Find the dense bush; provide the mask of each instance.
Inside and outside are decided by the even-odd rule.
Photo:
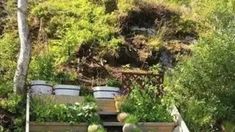
[[[88,45],[92,47],[95,47],[97,51],[93,54],[100,56],[106,53],[114,54],[120,43],[122,43],[122,38],[118,35],[117,20],[117,15],[113,13],[106,14],[103,4],[98,4],[90,0],[77,0],[67,1],[63,0],[57,1],[51,0],[47,1],[43,0],[39,4],[35,1],[31,1],[29,18],[31,19],[30,23],[32,30],[34,47],[32,60],[30,64],[30,73],[29,75],[30,79],[43,79],[52,81],[57,82],[64,82],[70,80],[74,80],[76,77],[76,69],[68,68],[66,70],[66,67],[72,60],[75,65],[76,57],[76,53],[79,49],[81,45]],[[41,28],[38,31],[37,28]]]
[[[157,92],[156,87],[155,87],[151,85],[147,86],[143,89],[136,85],[132,90],[125,100],[122,103],[121,107],[121,111],[128,113],[129,113],[134,116],[137,117],[138,120],[142,122],[165,122],[172,121],[173,119],[168,110],[168,104],[165,103],[162,98],[157,96]]]
[[[15,72],[16,62],[17,53],[18,49],[16,35],[12,33],[6,33],[2,36],[0,36],[0,50],[1,48],[0,55],[0,97],[2,96],[6,96],[7,93],[12,92],[13,88],[11,87],[13,86],[12,83],[13,77]]]
[[[60,104],[46,103],[46,102],[39,99],[33,99],[31,107],[31,120],[38,122],[62,122],[75,123],[86,122],[90,124],[93,123],[100,123],[100,119],[98,114],[96,113],[97,111],[97,106],[94,100],[95,99],[86,99],[89,97],[85,97],[87,98],[82,102],[81,103],[69,104]]]
[[[184,62],[177,66],[173,73],[167,74],[169,75],[167,79],[166,84],[168,86],[169,94],[173,95],[176,100],[176,102],[184,116],[184,118],[193,131],[203,131],[213,129],[219,129],[220,125],[225,121],[235,121],[235,104],[234,106],[235,99],[235,89],[234,85],[235,79],[235,52],[234,54],[235,48],[235,38],[234,33],[235,35],[234,26],[235,28],[234,17],[231,19],[227,19],[227,26],[223,21],[225,20],[217,21],[216,25],[223,24],[223,26],[219,26],[212,36],[208,37],[201,38],[198,46],[196,46],[192,56],[189,60],[184,61]]]
[[[121,40],[116,34],[118,30],[117,30],[114,22],[116,17],[112,14],[105,14],[105,10],[102,5],[98,5],[93,3],[88,0],[73,0],[69,2],[64,0],[56,1],[50,0],[48,1],[44,1],[37,5],[31,9],[31,17],[37,17],[45,27],[43,27],[48,37],[49,41],[49,50],[54,53],[55,57],[55,63],[60,64],[66,62],[73,53],[78,50],[80,45],[88,43],[94,44],[98,44],[104,47],[112,47],[114,50],[121,41]]]
[[[18,132],[22,132],[24,131],[24,127],[21,126],[25,126],[25,105],[24,100],[26,99],[22,97],[14,94],[8,93],[8,98],[1,98],[0,103],[0,113],[1,117],[0,118],[0,131],[7,131],[5,132],[11,131]]]

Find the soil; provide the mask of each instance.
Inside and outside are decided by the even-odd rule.
[[[13,115],[7,111],[1,108],[0,109],[0,126],[3,126],[5,128],[10,128],[11,125],[12,127],[13,121]]]
[[[138,9],[133,10],[129,12],[128,13],[127,15],[123,16],[120,17],[120,22],[121,32],[124,36],[128,36],[134,32],[131,32],[131,27],[135,26],[140,27],[149,28],[156,27],[154,28],[159,28],[166,24],[170,23],[172,21],[176,21],[180,17],[177,13],[172,11],[161,5],[157,5],[144,3],[140,5],[139,5]]]
[[[5,19],[7,16],[7,15],[4,5],[5,5],[5,1],[0,1],[0,35],[4,34],[3,33],[4,28],[5,24]]]

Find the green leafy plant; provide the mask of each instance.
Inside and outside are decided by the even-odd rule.
[[[56,122],[54,121],[63,122],[74,123],[85,122],[90,123],[88,124],[95,123],[100,123],[100,118],[98,114],[96,113],[97,111],[97,106],[95,102],[89,97],[87,97],[84,101],[80,103],[70,104],[56,104],[46,103],[45,101],[37,99],[34,99],[32,103],[31,114],[31,119],[35,121],[42,122]]]
[[[182,114],[188,125],[193,131],[209,131],[220,130],[222,129],[223,121],[234,121],[235,109],[234,100],[235,102],[235,93],[234,84],[235,78],[234,74],[235,70],[234,65],[235,65],[234,60],[235,57],[234,52],[235,48],[234,43],[234,24],[235,26],[234,20],[226,19],[228,20],[228,24],[222,28],[216,30],[211,36],[206,38],[202,38],[199,42],[199,45],[195,49],[191,58],[186,61],[182,62],[178,67],[171,71],[169,71],[165,80],[165,84],[168,90],[168,94],[173,96],[177,105],[180,109]]]
[[[127,123],[133,124],[137,124],[139,121],[139,120],[136,116],[132,115],[128,115],[124,122]]]
[[[15,94],[9,93],[8,96],[8,98],[1,98],[0,103],[0,113],[4,118],[4,119],[0,121],[0,126],[0,130],[3,129],[3,131],[12,131],[23,132],[24,130],[25,129],[21,126],[25,124],[25,106],[24,102],[25,98],[21,96]],[[5,126],[7,126],[7,128],[4,127]],[[14,119],[11,118],[15,117],[14,118]],[[2,126],[3,126],[2,128],[1,127]]]
[[[172,121],[172,118],[169,112],[167,111],[168,107],[167,108],[168,105],[163,102],[161,98],[157,96],[155,87],[150,85],[146,86],[144,89],[140,89],[140,87],[136,85],[137,86],[133,87],[131,92],[127,98],[123,102],[121,107],[121,111],[129,113],[135,116],[140,120],[138,121],[149,122],[163,122]],[[150,110],[151,108],[151,112]]]
[[[18,39],[16,39],[16,34],[12,33],[5,33],[4,35],[0,36],[0,50],[1,48],[0,55],[0,97],[7,97],[8,93],[12,93],[13,91],[13,87],[12,78],[13,80],[16,64],[16,56],[18,45],[17,47]]]
[[[31,61],[30,68],[30,70],[31,74],[30,74],[32,79],[39,80],[46,80],[50,81],[54,80],[55,76],[55,72],[54,74],[55,68],[53,64],[54,60],[52,54],[47,54],[49,53],[33,57]]]
[[[115,87],[119,87],[120,88],[122,84],[121,83],[118,79],[108,79],[106,83],[107,86]]]
[[[53,52],[56,58],[55,61],[55,65],[63,64],[70,59],[71,55],[75,53],[78,48],[83,44],[91,44],[95,43],[99,45],[103,50],[105,46],[110,48],[106,51],[117,48],[120,43],[121,38],[116,35],[118,28],[114,25],[117,17],[113,14],[105,14],[105,10],[103,5],[96,4],[90,0],[73,0],[69,2],[60,0],[60,2],[51,0],[48,1],[44,1],[39,4],[32,7],[30,14],[37,17],[38,19],[42,19],[46,26],[45,29],[47,35],[51,41],[49,41],[50,52]]]

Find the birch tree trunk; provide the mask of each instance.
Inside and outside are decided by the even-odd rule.
[[[18,59],[17,63],[17,67],[14,78],[14,92],[18,94],[24,94],[25,90],[25,85],[28,69],[31,53],[31,49],[32,47],[29,41],[29,33],[27,21],[27,5],[28,1],[26,0],[18,0],[17,7],[17,13],[18,29],[20,41],[20,50]]]

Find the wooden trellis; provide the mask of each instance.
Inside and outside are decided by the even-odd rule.
[[[142,88],[145,88],[147,84],[148,85],[151,84],[151,85],[156,87],[158,91],[159,96],[163,95],[163,82],[164,74],[162,73],[157,74],[150,72],[144,72],[126,71],[115,71],[116,75],[118,74],[118,76],[122,83],[122,92],[124,93],[128,93],[135,84],[136,86],[136,84]]]

